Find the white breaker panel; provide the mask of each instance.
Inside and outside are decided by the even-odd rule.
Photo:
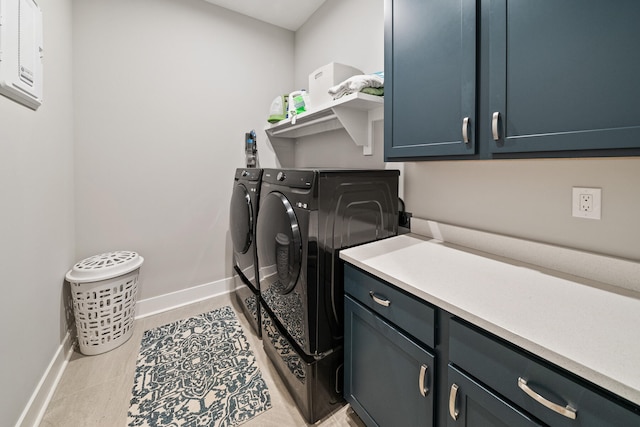
[[[0,0],[0,94],[4,95],[35,110],[42,104],[43,57],[43,44],[42,13],[35,0]]]

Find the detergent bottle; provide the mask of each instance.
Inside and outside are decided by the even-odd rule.
[[[297,116],[297,114],[307,111],[307,106],[309,98],[306,90],[302,89],[303,90],[295,91],[290,93],[288,99],[288,114],[291,119],[291,125],[295,124]]]

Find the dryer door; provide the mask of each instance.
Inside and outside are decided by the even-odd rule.
[[[302,246],[303,242],[298,219],[290,202],[281,192],[273,191],[262,198],[256,233],[256,243],[258,251],[259,279],[261,296],[268,309],[274,314],[274,318],[283,327],[290,338],[305,352],[309,352],[309,342],[308,338],[306,299],[305,295],[306,291],[301,274],[303,251]]]
[[[263,198],[260,208],[260,214],[258,218],[257,233],[258,258],[259,262],[259,279],[261,284],[261,289],[269,289],[272,293],[283,295],[290,293],[295,286],[300,272],[302,257],[302,242],[299,225],[293,208],[289,201],[282,193],[273,191]]]
[[[234,250],[236,253],[243,254],[247,252],[251,246],[253,233],[253,210],[249,192],[243,184],[237,184],[234,188],[231,200],[230,211],[230,231]]]

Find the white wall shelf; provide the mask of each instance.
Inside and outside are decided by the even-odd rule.
[[[265,131],[272,142],[276,139],[293,139],[344,128],[356,145],[363,146],[363,155],[372,155],[373,149],[373,123],[383,119],[383,111],[384,97],[370,95],[359,92],[345,96],[330,103],[322,105],[317,109],[302,113],[296,116],[295,125],[290,118],[266,126]]]

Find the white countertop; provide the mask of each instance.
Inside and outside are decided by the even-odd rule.
[[[340,251],[340,258],[414,295],[513,343],[628,400],[640,405],[640,300],[636,294],[558,272],[450,244],[413,234],[407,234]]]

